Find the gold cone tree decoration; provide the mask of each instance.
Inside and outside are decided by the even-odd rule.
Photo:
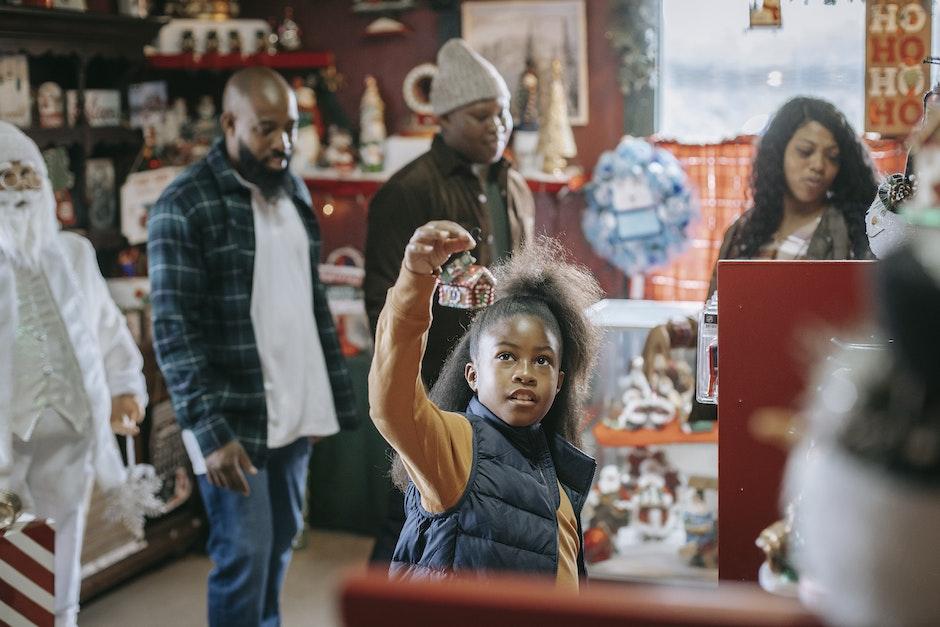
[[[538,152],[543,158],[543,172],[554,174],[561,174],[567,165],[567,160],[576,156],[577,151],[571,127],[567,104],[566,94],[562,77],[562,66],[560,60],[555,59],[552,64],[552,78],[550,86],[548,105],[540,125]]]

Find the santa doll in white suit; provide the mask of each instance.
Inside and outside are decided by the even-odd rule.
[[[87,240],[75,234],[59,231],[55,216],[55,202],[44,161],[35,143],[13,125],[0,122],[0,487],[18,494],[26,511],[55,520],[55,625],[75,625],[80,587],[80,556],[86,516],[87,498],[93,479],[106,494],[119,495],[127,477],[114,433],[135,435],[147,400],[140,353],[98,269],[95,252]]]

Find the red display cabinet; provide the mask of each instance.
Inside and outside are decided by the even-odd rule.
[[[874,261],[720,261],[718,268],[719,312],[719,419],[721,426],[719,445],[719,579],[755,581],[763,556],[754,541],[765,527],[780,518],[779,493],[787,453],[783,449],[755,439],[750,425],[754,413],[763,408],[799,410],[813,362],[825,353],[830,337],[849,332],[866,318],[870,312],[869,279]]]

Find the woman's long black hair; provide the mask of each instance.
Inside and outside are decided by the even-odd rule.
[[[842,113],[827,101],[808,97],[796,97],[784,104],[775,114],[759,143],[752,174],[753,207],[729,255],[736,258],[752,258],[768,242],[779,227],[783,216],[783,199],[788,190],[784,172],[784,151],[794,133],[807,122],[816,121],[831,132],[839,148],[839,171],[829,191],[829,202],[843,214],[848,231],[852,252],[855,257],[867,256],[868,245],[864,221],[865,214],[877,191],[875,174],[867,151]]]
[[[561,343],[560,371],[565,373],[564,381],[553,403],[541,423],[548,437],[557,434],[576,445],[580,443],[579,426],[594,364],[598,353],[599,335],[597,328],[586,317],[585,310],[600,299],[602,292],[593,274],[585,268],[567,261],[568,255],[559,241],[546,237],[540,237],[512,255],[510,260],[493,268],[497,283],[497,299],[490,307],[480,310],[445,362],[429,396],[436,405],[445,411],[464,412],[474,395],[465,378],[465,364],[475,360],[481,335],[496,322],[517,315],[532,315],[543,321],[547,328],[556,334]],[[392,467],[392,479],[402,490],[407,484],[407,477],[400,459],[396,454]]]

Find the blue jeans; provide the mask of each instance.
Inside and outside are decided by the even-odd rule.
[[[198,477],[202,497],[208,517],[210,533],[207,548],[214,565],[208,580],[208,617],[210,627],[275,627],[280,625],[279,599],[281,587],[290,561],[292,540],[302,525],[302,510],[311,445],[306,438],[301,438],[287,446],[271,450],[266,466],[253,476],[245,474],[251,490],[249,496],[211,485],[203,474]]]

